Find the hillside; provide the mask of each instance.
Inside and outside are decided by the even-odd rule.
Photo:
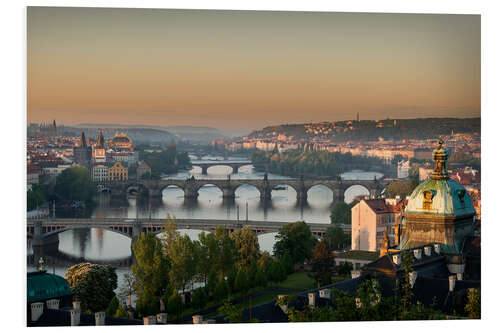
[[[480,134],[481,130],[480,126],[481,122],[481,118],[419,118],[417,119],[396,119],[351,121],[326,122],[307,124],[291,124],[272,126],[267,127],[261,130],[252,132],[247,136],[250,138],[271,138],[280,135],[290,137],[294,139],[310,139],[315,138],[339,142],[346,141],[375,141],[382,137],[385,140],[422,139],[435,138],[441,135],[449,135],[452,131],[455,133],[475,133]]]

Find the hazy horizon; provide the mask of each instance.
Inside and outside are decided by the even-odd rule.
[[[55,7],[28,7],[27,28],[28,122],[41,122],[55,119],[59,124],[108,123],[127,125],[137,124],[155,126],[202,126],[213,127],[232,135],[240,135],[272,125],[355,119],[358,111],[361,119],[444,117],[481,117],[481,77],[480,16],[448,14],[391,14],[306,12],[83,8]]]

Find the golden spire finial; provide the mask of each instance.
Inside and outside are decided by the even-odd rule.
[[[448,154],[447,150],[443,148],[444,139],[441,135],[439,141],[439,146],[434,150],[433,155],[433,159],[435,163],[435,168],[430,178],[434,180],[441,180],[450,178],[447,172],[446,164],[448,158]]]

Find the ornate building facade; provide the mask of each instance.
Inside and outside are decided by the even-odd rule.
[[[113,181],[117,181],[128,180],[128,168],[123,166],[118,160],[117,162],[115,162],[113,166],[109,168],[109,180]]]

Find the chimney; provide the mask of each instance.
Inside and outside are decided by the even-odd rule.
[[[456,275],[457,280],[461,280],[459,281],[463,280],[463,273],[458,272]]]
[[[71,326],[79,326],[80,320],[80,309],[71,309],[70,312],[71,322]]]
[[[156,322],[159,324],[166,324],[167,322],[167,313],[160,313],[156,315]]]
[[[96,312],[95,315],[95,325],[98,326],[104,326],[105,324],[105,312],[103,311],[99,312]]]
[[[316,302],[316,293],[308,293],[309,306],[314,307]]]
[[[452,292],[454,291],[455,287],[456,279],[455,275],[450,275],[449,278],[449,291]]]
[[[401,254],[394,254],[393,256],[392,254],[393,263],[397,265],[400,265],[401,263]]]
[[[42,302],[36,302],[31,304],[31,321],[36,322],[40,317],[43,313],[44,307],[44,303]]]
[[[360,270],[352,270],[351,273],[351,278],[354,279],[360,277],[361,273]]]
[[[413,252],[415,259],[419,260],[420,258],[421,260],[422,253],[422,249],[414,249]]]
[[[327,288],[325,289],[323,289],[319,291],[319,297],[321,298],[330,299],[331,297],[331,290]]]
[[[418,276],[418,272],[417,271],[413,271],[409,273],[409,280],[411,288],[413,288],[414,285]]]
[[[51,299],[46,301],[47,307],[47,309],[55,309],[55,310],[59,309],[59,299]]]
[[[201,315],[196,315],[192,316],[193,320],[193,324],[201,324],[203,320],[203,316]]]
[[[439,243],[435,243],[434,245],[434,249],[437,254],[440,254],[441,246],[441,244]]]
[[[425,246],[424,248],[424,252],[426,256],[430,256],[432,251],[430,250],[432,250],[431,246]]]
[[[148,317],[143,317],[143,324],[146,325],[156,325],[156,316],[146,316]]]

